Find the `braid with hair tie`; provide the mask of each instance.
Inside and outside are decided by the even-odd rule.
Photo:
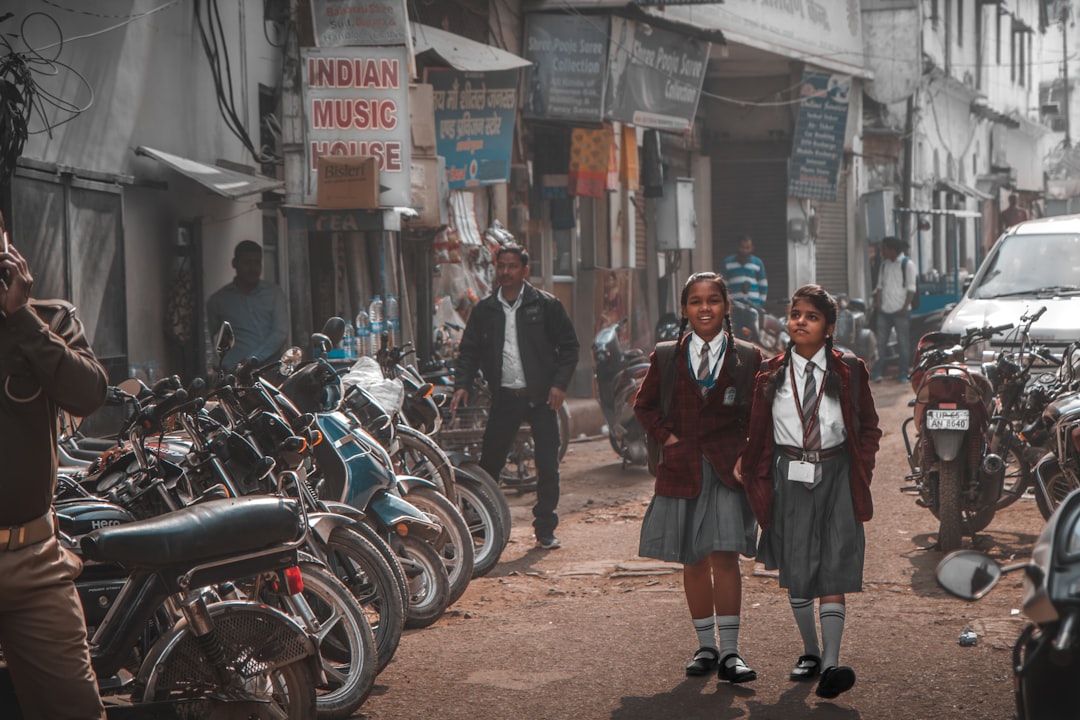
[[[775,395],[785,376],[785,372],[790,362],[791,355],[794,350],[795,345],[794,341],[789,341],[780,366],[772,372],[767,382],[766,391],[766,397],[771,400]]]

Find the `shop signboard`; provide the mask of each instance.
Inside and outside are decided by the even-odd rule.
[[[528,118],[567,121],[599,122],[602,118],[606,74],[609,21],[603,16],[528,14],[526,22],[524,57],[534,64],[527,70],[523,101],[523,115]]]
[[[798,91],[799,104],[789,168],[788,196],[827,200],[835,200],[844,146],[851,86],[851,76],[809,70],[804,72]]]
[[[604,118],[629,123],[635,126],[680,132],[689,131],[692,126],[705,77],[710,49],[710,43],[620,17],[612,17],[611,46]]]
[[[450,190],[508,182],[512,154],[519,73],[517,69],[491,72],[463,72],[447,68],[427,68],[425,82],[433,86],[435,127],[437,154],[446,159],[447,178]]]
[[[306,140],[305,144],[306,176],[304,186],[304,204],[313,205],[317,202],[319,155],[333,155],[375,158],[378,166],[380,187],[379,207],[407,206],[411,198],[410,177],[411,143],[408,112],[408,58],[405,46],[378,47],[301,48],[301,56]]]
[[[320,47],[337,47],[354,45],[407,45],[410,41],[410,27],[404,0],[311,0],[314,43]]]

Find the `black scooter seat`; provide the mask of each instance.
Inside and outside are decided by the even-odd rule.
[[[201,563],[212,560],[271,548],[300,539],[305,531],[295,502],[275,497],[255,496],[207,501],[157,517],[95,530],[82,537],[81,549],[85,558],[102,562],[116,562],[130,568],[134,567],[154,570]]]

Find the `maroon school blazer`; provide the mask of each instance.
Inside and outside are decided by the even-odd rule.
[[[663,448],[661,462],[658,467],[654,490],[657,495],[681,498],[694,498],[700,493],[702,481],[702,454],[708,459],[719,477],[729,487],[742,491],[742,486],[733,479],[733,467],[746,445],[749,419],[749,398],[737,397],[736,378],[743,372],[755,373],[761,362],[761,353],[754,347],[754,363],[749,367],[744,367],[729,336],[723,365],[717,372],[716,383],[704,399],[695,380],[690,374],[687,359],[688,334],[681,340],[676,356],[676,378],[669,417],[664,421],[660,401],[661,372],[658,366],[655,352],[651,355],[650,366],[634,402],[635,413],[644,430],[662,445],[672,433],[678,438],[677,442]]]
[[[869,521],[874,513],[870,488],[875,461],[882,433],[878,426],[878,418],[869,384],[869,375],[862,361],[858,363],[857,377],[852,377],[852,373],[839,352],[834,350],[828,360],[829,371],[838,374],[840,382],[840,402],[849,451],[851,491],[856,519],[862,522]],[[764,529],[769,526],[773,493],[772,462],[774,450],[773,418],[772,414],[773,396],[769,387],[769,377],[782,364],[783,354],[768,360],[766,371],[759,371],[755,379],[754,398],[750,422],[750,441],[744,453],[741,469],[748,499],[760,526]],[[856,414],[851,389],[853,383],[859,383],[859,408]]]

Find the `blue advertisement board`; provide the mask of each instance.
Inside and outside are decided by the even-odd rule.
[[[437,153],[445,158],[449,189],[457,189],[502,183],[509,181],[512,154],[519,70],[488,72],[463,72],[447,68],[427,68],[425,81],[434,87],[434,111]]]
[[[797,117],[789,169],[788,196],[835,201],[844,146],[852,77],[828,72],[806,70],[798,92],[801,101]]]

